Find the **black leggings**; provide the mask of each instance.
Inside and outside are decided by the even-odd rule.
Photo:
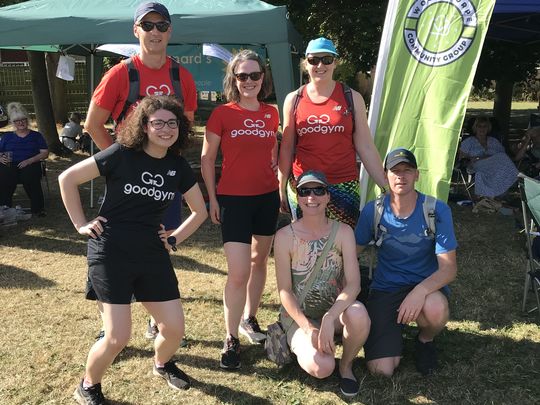
[[[0,163],[0,205],[4,205],[10,207],[12,206],[12,198],[16,188],[17,184],[22,184],[30,200],[32,213],[39,213],[43,211],[44,207],[44,198],[41,186],[41,163],[37,162],[20,169],[17,167],[17,163],[13,162],[10,167]]]

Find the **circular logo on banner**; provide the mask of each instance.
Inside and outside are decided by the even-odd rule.
[[[420,63],[433,67],[447,65],[454,62],[464,55],[472,45],[477,29],[477,16],[475,7],[470,0],[416,0],[408,11],[403,33],[406,46],[412,56]]]

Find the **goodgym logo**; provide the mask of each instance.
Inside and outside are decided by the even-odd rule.
[[[404,38],[407,49],[418,62],[433,67],[447,65],[454,62],[464,55],[472,45],[477,29],[477,16],[475,7],[470,0],[416,0],[408,11],[404,29]]]

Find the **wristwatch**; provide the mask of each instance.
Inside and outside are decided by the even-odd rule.
[[[177,242],[176,237],[172,236],[169,236],[167,239],[167,243],[170,245],[172,250],[176,252],[177,250],[176,244]]]

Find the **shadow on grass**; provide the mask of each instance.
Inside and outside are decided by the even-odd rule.
[[[221,298],[217,298],[212,296],[197,296],[193,297],[187,296],[184,293],[181,297],[182,303],[205,302],[214,304],[221,307],[223,305],[223,301]],[[280,307],[280,304],[264,302],[261,303],[258,308],[261,309],[265,309],[270,310],[276,313],[276,317]],[[260,327],[263,327],[262,323]]]
[[[19,289],[36,290],[54,287],[56,283],[48,279],[43,278],[30,271],[18,267],[2,265],[0,268],[0,289],[21,288]]]
[[[198,261],[186,256],[181,256],[171,255],[171,260],[174,268],[192,272],[207,273],[215,273],[223,275],[227,275],[227,272],[218,268],[204,264]]]
[[[405,332],[404,351],[400,366],[392,378],[375,377],[367,374],[365,367],[356,370],[356,376],[368,375],[363,381],[359,396],[355,399],[368,404],[436,403],[441,404],[453,404],[508,403],[531,404],[535,403],[540,393],[540,386],[530,382],[538,380],[538,371],[540,363],[540,344],[526,339],[517,341],[513,339],[453,330],[446,330],[438,336],[437,343],[439,362],[439,371],[431,376],[423,377],[416,371],[413,360],[415,329],[407,327]]]

